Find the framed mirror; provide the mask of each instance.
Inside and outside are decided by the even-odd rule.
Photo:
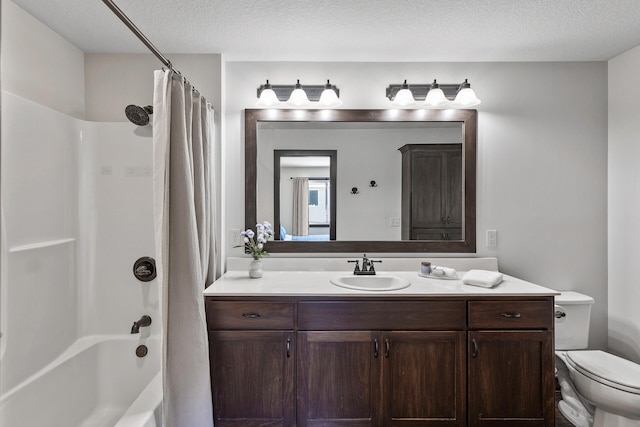
[[[471,253],[476,252],[476,152],[477,112],[473,110],[306,110],[246,109],[245,114],[245,221],[247,228],[254,227],[258,219],[284,225],[283,208],[280,188],[275,187],[275,174],[280,173],[279,183],[284,180],[280,170],[276,171],[276,153],[315,150],[336,152],[336,170],[333,207],[336,216],[333,239],[314,241],[277,240],[269,243],[269,251],[274,253],[315,252],[390,252]],[[313,194],[311,202],[319,202]]]
[[[273,222],[276,241],[336,241],[336,226],[337,150],[287,150],[275,149],[273,174],[274,180],[274,211]]]

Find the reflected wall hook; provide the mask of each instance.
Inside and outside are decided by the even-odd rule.
[[[369,184],[370,185],[368,186],[373,188],[378,186],[378,185],[375,180],[371,180]]]
[[[350,193],[354,195],[357,194],[359,194],[359,191],[357,187],[352,187],[352,188]]]

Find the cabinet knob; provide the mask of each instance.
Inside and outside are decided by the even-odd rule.
[[[386,339],[385,340],[385,358],[389,358],[390,352],[390,342],[388,338]]]
[[[476,340],[474,339],[472,339],[473,350],[472,351],[472,356],[473,358],[477,358],[478,352],[478,345]]]
[[[378,338],[374,339],[374,357],[377,358],[378,358],[379,354],[379,344],[377,339]]]
[[[288,338],[286,342],[286,357],[289,358],[290,358],[291,343],[291,339]]]

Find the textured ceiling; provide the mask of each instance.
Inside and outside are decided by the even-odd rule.
[[[117,4],[163,53],[222,53],[227,60],[322,61],[607,61],[632,47],[640,45],[640,0],[115,0]],[[17,4],[86,52],[135,53],[147,52],[145,48],[100,0],[12,0]]]

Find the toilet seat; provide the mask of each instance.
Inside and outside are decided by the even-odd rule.
[[[568,351],[565,353],[567,362],[578,372],[594,381],[613,388],[633,394],[640,395],[640,365],[614,355],[598,350],[587,350],[583,351]]]

